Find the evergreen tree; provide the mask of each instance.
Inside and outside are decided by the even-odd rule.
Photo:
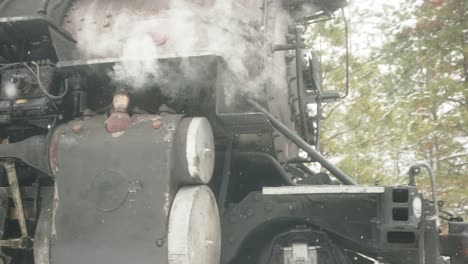
[[[468,187],[468,105],[468,20],[466,0],[432,0],[420,2],[402,2],[400,6],[387,5],[380,11],[349,7],[351,53],[350,60],[350,96],[341,102],[324,106],[324,125],[322,131],[322,146],[324,154],[334,158],[341,168],[362,183],[372,184],[376,179],[385,184],[396,184],[408,182],[405,175],[410,165],[418,161],[425,161],[433,167],[438,177],[439,194],[453,207],[460,208],[468,216]],[[322,69],[325,89],[344,91],[344,48],[343,19],[339,17],[334,20],[311,27],[308,45],[317,51],[322,61]],[[419,187],[429,190],[429,181],[422,180]],[[371,35],[362,33],[363,28],[367,28]],[[361,5],[356,1],[355,6]]]

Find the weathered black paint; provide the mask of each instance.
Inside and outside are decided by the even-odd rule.
[[[70,125],[64,126],[57,152],[58,170],[55,177],[58,194],[52,229],[56,235],[52,235],[51,248],[51,263],[143,263],[167,263],[167,242],[157,246],[157,240],[166,241],[167,223],[171,202],[179,183],[172,173],[172,168],[178,165],[173,163],[174,136],[182,115],[162,115],[163,126],[157,130],[152,127],[154,116],[148,115],[138,115],[133,117],[133,123],[122,133],[108,134],[104,126],[105,116],[99,116],[83,122],[83,130],[79,133],[73,132]]]

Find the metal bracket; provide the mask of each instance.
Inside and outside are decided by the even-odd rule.
[[[284,264],[317,264],[318,260],[317,247],[309,247],[307,243],[293,243],[291,247],[287,247],[283,248]]]

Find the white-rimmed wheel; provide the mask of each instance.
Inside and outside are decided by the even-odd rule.
[[[209,187],[203,186],[191,186],[183,187],[177,192],[171,208],[169,220],[168,243],[168,264],[219,264],[220,259],[221,236],[219,214],[215,198]]]

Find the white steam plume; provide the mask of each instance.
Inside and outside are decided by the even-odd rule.
[[[260,37],[263,33],[247,19],[242,17],[243,13],[234,12],[232,1],[217,1],[211,4],[199,4],[186,0],[171,1],[169,8],[154,13],[137,12],[123,9],[109,17],[109,27],[105,28],[91,22],[83,24],[77,34],[80,50],[86,58],[123,58],[122,62],[115,65],[113,71],[109,74],[113,81],[126,84],[135,89],[144,88],[167,78],[168,70],[162,69],[156,58],[171,54],[182,57],[199,52],[213,53],[221,55],[225,60],[230,72],[234,75],[233,79],[238,81],[234,85],[237,91],[253,96],[259,96],[263,90],[262,85],[266,78],[263,66],[264,47]],[[195,75],[200,69],[193,69],[188,61],[183,61],[177,69],[187,76]],[[174,96],[177,91],[161,91],[167,95]],[[97,6],[89,5],[90,13]]]

